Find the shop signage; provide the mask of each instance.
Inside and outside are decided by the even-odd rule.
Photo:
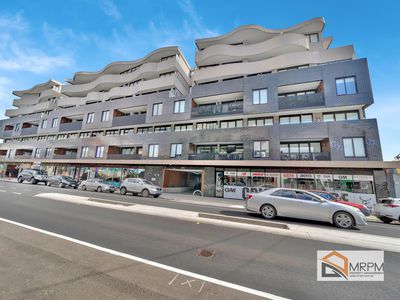
[[[333,176],[330,174],[315,174],[315,179],[317,179],[331,181],[333,180]]]
[[[280,177],[280,173],[267,173],[269,172],[265,173],[265,177]]]
[[[261,187],[252,187],[240,186],[224,185],[224,198],[239,199],[245,199],[246,195],[250,193],[258,193],[264,190],[267,190],[267,188]]]
[[[251,176],[251,172],[237,172],[237,176],[240,177],[250,177]]]
[[[302,179],[314,179],[314,174],[308,173],[298,173],[297,176],[297,178]]]
[[[353,176],[351,175],[344,175],[337,174],[333,175],[334,180],[352,180],[353,178]]]
[[[254,177],[266,177],[266,173],[262,172],[251,172],[251,176]]]
[[[224,171],[224,175],[227,176],[236,176],[236,171]]]
[[[353,175],[353,180],[356,181],[373,181],[373,176],[371,175]]]
[[[282,173],[282,177],[285,178],[296,178],[296,173]]]

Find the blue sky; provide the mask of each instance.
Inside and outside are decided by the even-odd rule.
[[[133,60],[145,55],[156,48],[169,45],[179,45],[192,67],[195,48],[193,39],[221,34],[229,31],[235,27],[246,24],[258,24],[268,28],[284,28],[314,17],[323,16],[326,21],[324,36],[334,36],[334,41],[331,47],[354,44],[357,57],[367,57],[369,64],[375,100],[375,104],[367,109],[367,118],[378,118],[380,133],[385,160],[391,160],[400,150],[400,19],[398,13],[400,9],[400,1],[293,1],[234,1],[156,0],[150,1],[116,0],[79,0],[57,1],[38,0],[34,1],[16,0],[0,0],[0,118],[4,118],[4,109],[10,108],[13,97],[12,90],[25,89],[52,78],[62,81],[73,76],[76,71],[95,71],[112,61],[121,60]]]

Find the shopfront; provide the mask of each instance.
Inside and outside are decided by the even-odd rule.
[[[234,199],[244,199],[248,193],[256,193],[267,189],[279,187],[290,188],[295,188],[309,190],[323,190],[340,194],[344,200],[363,204],[372,209],[376,202],[376,198],[374,186],[374,179],[371,171],[361,172],[365,174],[354,174],[347,170],[342,171],[336,170],[287,169],[252,169],[228,168],[216,171],[216,185],[215,196]]]

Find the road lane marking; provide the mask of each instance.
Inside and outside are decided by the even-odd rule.
[[[11,192],[14,194],[21,195],[23,193],[17,192]]]
[[[0,190],[0,192],[5,192],[3,193],[7,192],[4,190]]]
[[[58,238],[104,252],[148,265],[165,270],[183,275],[212,283],[218,285],[240,291],[246,293],[266,298],[273,300],[290,300],[287,298],[281,297],[270,293],[257,290],[243,286],[218,279],[211,277],[199,274],[167,265],[128,254],[107,248],[87,242],[66,236],[42,229],[21,223],[13,221],[8,219],[0,218],[0,222],[1,221],[11,224],[34,231]]]

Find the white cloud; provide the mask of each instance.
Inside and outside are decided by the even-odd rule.
[[[112,18],[113,18],[116,20],[120,20],[121,18],[121,14],[119,10],[113,1],[109,0],[101,0],[99,4],[104,13]]]

